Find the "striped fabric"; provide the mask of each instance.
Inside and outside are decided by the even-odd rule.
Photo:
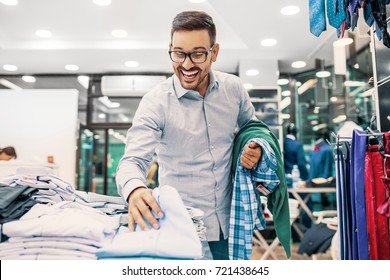
[[[262,147],[262,155],[260,161],[250,170],[245,168],[241,165],[238,157],[233,186],[233,194],[230,215],[229,238],[229,258],[235,260],[247,260],[251,258],[252,250],[252,238],[254,229],[265,230],[266,222],[262,210],[259,197],[260,193],[267,195],[273,191],[278,187],[280,182],[276,173],[277,165],[275,154],[267,141],[259,138],[253,138],[248,142],[256,142]],[[255,188],[260,192],[256,193]]]

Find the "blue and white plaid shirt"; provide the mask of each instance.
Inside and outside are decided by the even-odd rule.
[[[266,195],[272,192],[278,187],[280,182],[276,172],[277,170],[277,163],[275,154],[268,142],[263,139],[255,138],[247,142],[257,142],[262,149],[262,156],[258,163],[250,170],[242,166],[240,162],[240,157],[238,157],[233,186],[233,194],[230,215],[229,238],[229,255],[230,259],[237,260],[241,259],[246,260],[251,259],[252,249],[252,238],[254,229],[265,230],[266,222],[260,205],[259,193],[256,194],[255,189]]]

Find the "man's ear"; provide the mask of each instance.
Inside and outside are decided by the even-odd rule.
[[[214,47],[212,51],[212,56],[211,58],[213,62],[216,62],[219,50],[219,46],[220,47],[218,43],[215,43]]]

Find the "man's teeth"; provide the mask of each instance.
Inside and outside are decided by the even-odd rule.
[[[187,76],[191,76],[197,74],[198,72],[198,70],[190,71],[188,71],[182,70],[182,73]]]

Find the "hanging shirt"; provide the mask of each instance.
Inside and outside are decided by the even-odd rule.
[[[258,138],[253,138],[246,143],[255,142],[260,145],[262,152],[261,158],[257,165],[250,170],[243,167],[240,163],[240,155],[237,160],[237,165],[234,182],[232,203],[230,220],[229,237],[229,255],[230,259],[236,260],[240,259],[245,260],[251,259],[252,251],[252,241],[253,231],[256,229],[261,230],[266,228],[266,221],[262,210],[259,196],[255,192],[255,188],[264,195],[269,195],[275,188],[279,186],[280,181],[276,173],[277,165],[275,154],[270,146],[265,140]]]

